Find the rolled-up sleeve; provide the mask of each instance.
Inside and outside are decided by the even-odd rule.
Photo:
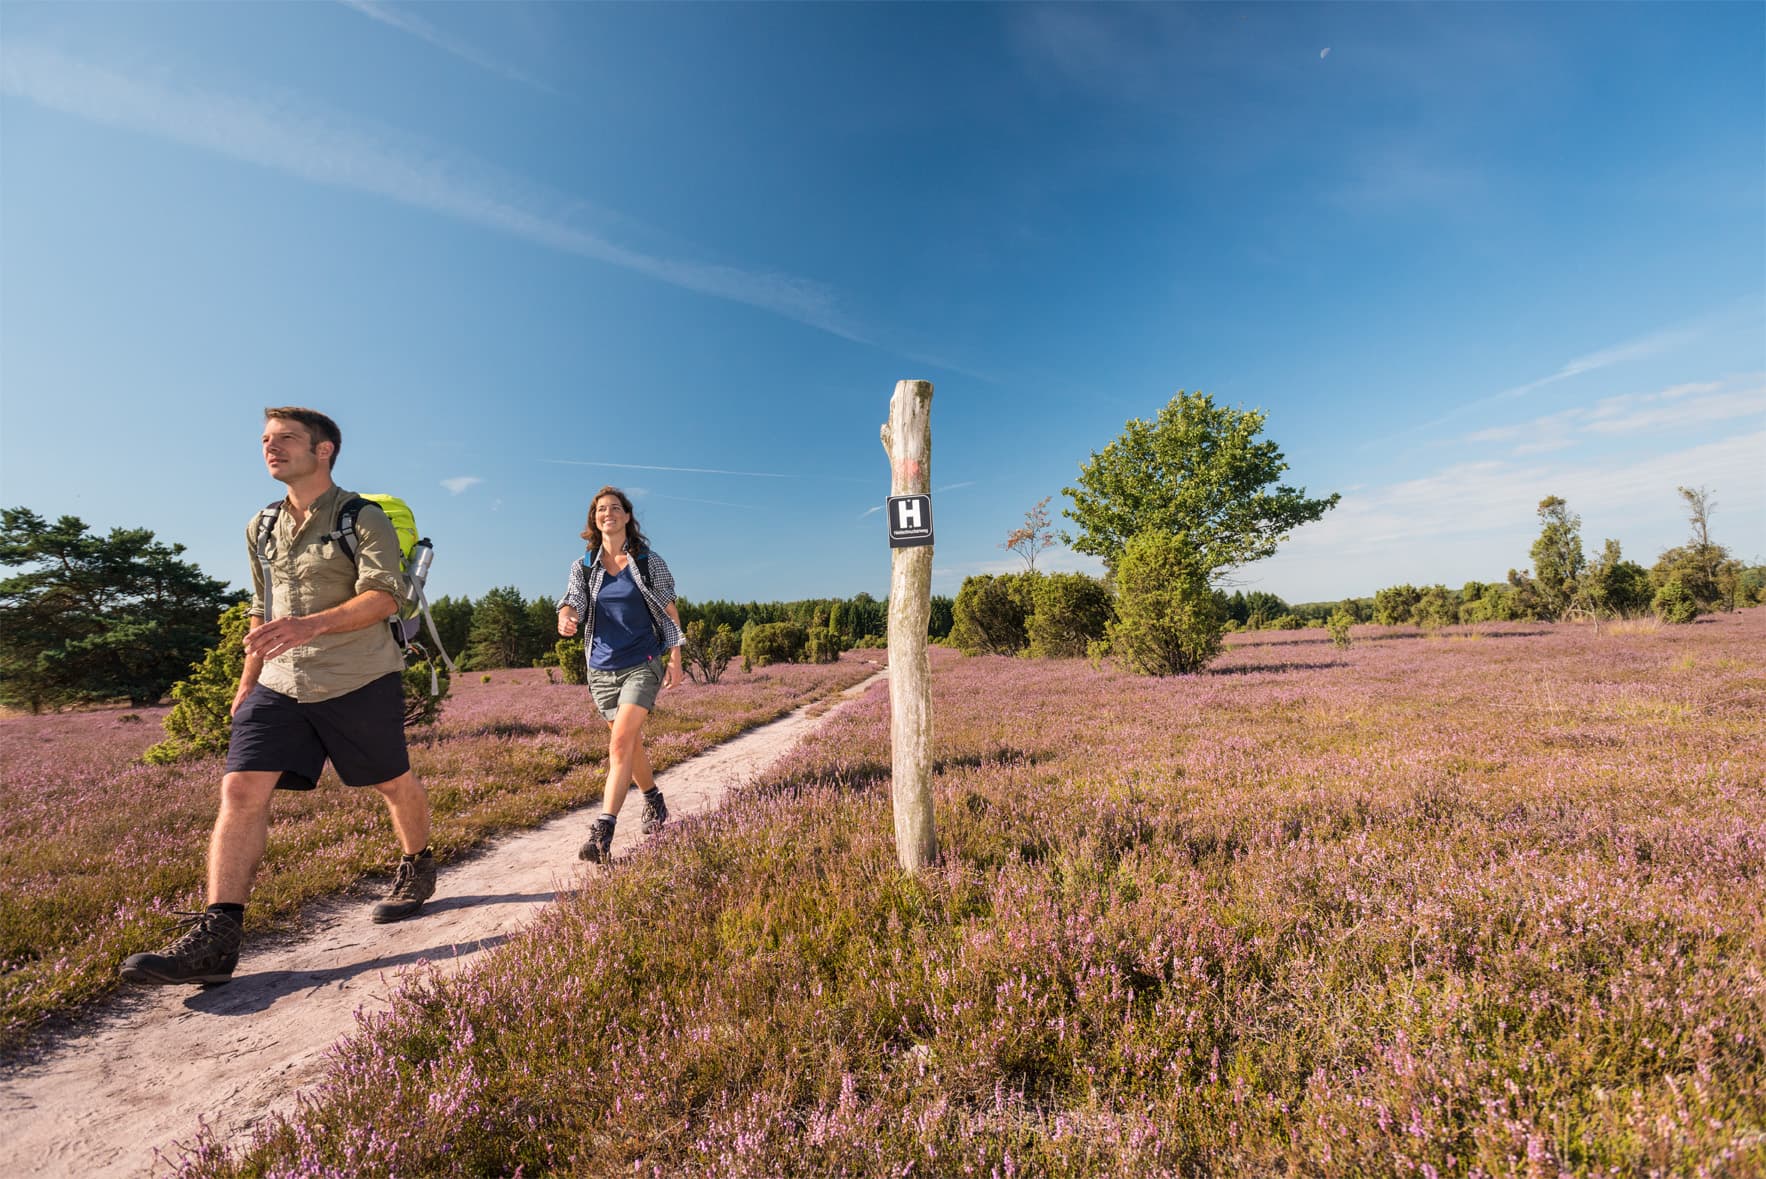
[[[407,605],[401,555],[396,529],[381,507],[371,503],[359,510],[355,524],[357,548],[357,575],[355,589],[357,595],[372,590],[390,593],[401,606]]]
[[[245,536],[252,587],[248,616],[262,620],[265,618],[263,591],[263,567],[257,549],[257,541],[258,515],[254,515],[247,524]]]

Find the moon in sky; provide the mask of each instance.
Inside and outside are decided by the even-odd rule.
[[[1331,51],[1329,47],[1322,49],[1319,55],[1321,60],[1327,57]]]

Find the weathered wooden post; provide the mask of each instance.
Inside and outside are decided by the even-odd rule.
[[[930,509],[930,405],[934,387],[926,380],[900,380],[891,399],[889,420],[881,428],[881,439],[891,463],[890,536],[892,563],[888,625],[894,818],[899,862],[908,874],[936,862],[938,854],[931,789],[932,765],[931,698],[927,652],[933,548]]]

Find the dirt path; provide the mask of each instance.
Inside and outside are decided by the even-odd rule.
[[[384,1008],[402,972],[422,963],[453,972],[469,965],[479,953],[506,941],[587,868],[575,859],[588,823],[582,809],[530,832],[510,836],[469,860],[443,868],[437,894],[417,920],[377,927],[367,917],[372,901],[338,902],[310,913],[310,936],[255,952],[249,946],[232,983],[211,989],[153,988],[124,993],[90,1028],[71,1037],[43,1060],[0,1079],[0,1175],[139,1176],[156,1170],[156,1152],[192,1136],[203,1118],[227,1141],[241,1142],[267,1114],[293,1109],[297,1092],[323,1078],[326,1048],[354,1029],[357,1010]],[[811,705],[659,774],[673,816],[698,814],[716,808],[727,789],[753,779],[826,718],[808,716]],[[635,797],[628,801],[613,844],[616,855],[628,854],[641,842]],[[885,676],[882,671],[843,693],[846,700],[860,695]]]

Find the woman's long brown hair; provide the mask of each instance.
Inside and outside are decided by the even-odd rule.
[[[633,552],[648,551],[648,542],[638,525],[631,500],[620,488],[609,485],[603,487],[591,498],[585,528],[580,534],[581,538],[588,542],[590,550],[599,550],[602,546],[602,536],[595,522],[595,506],[602,497],[609,495],[617,497],[622,507],[628,514],[626,529],[629,544]]]

